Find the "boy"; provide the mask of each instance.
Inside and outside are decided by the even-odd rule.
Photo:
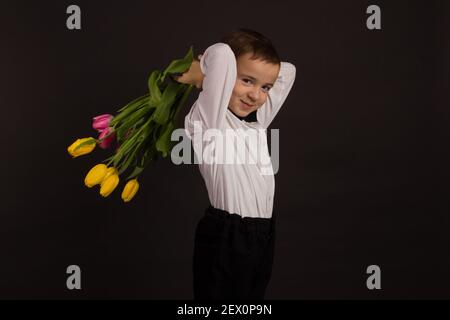
[[[199,168],[208,190],[210,205],[197,225],[195,237],[193,266],[194,286],[194,299],[263,299],[271,275],[274,246],[274,218],[272,214],[274,190],[274,174],[264,174],[262,162],[259,158],[256,163],[229,164],[200,161]],[[195,152],[200,160],[203,155],[201,151],[207,147],[216,154],[222,153],[214,142],[207,144],[206,138],[195,138],[199,122],[202,133],[212,128],[220,131],[233,130],[246,148],[237,152],[239,157],[243,151],[251,153],[255,145],[245,143],[245,132],[259,130],[265,131],[280,109],[292,87],[294,82],[296,69],[292,64],[281,61],[271,42],[261,34],[247,29],[239,29],[224,37],[220,42],[208,47],[204,54],[199,56],[200,61],[194,60],[189,70],[181,76],[176,78],[178,82],[192,84],[202,90],[185,119],[185,131],[193,142]],[[264,156],[269,156],[265,133],[258,145]],[[225,153],[234,150],[227,140],[225,144]]]

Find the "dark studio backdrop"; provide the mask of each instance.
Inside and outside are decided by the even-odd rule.
[[[101,298],[192,299],[192,253],[195,227],[210,201],[197,165],[174,165],[166,158],[146,168],[138,195],[127,205],[120,200],[121,185],[108,199],[101,198],[97,188],[87,189],[82,182],[88,169],[111,154],[98,148],[91,154],[72,160],[65,149],[77,138],[95,135],[90,118],[103,113],[112,113],[132,99],[147,92],[147,77],[152,70],[165,68],[171,60],[182,57],[192,44],[197,55],[230,31],[242,26],[262,32],[272,40],[282,59],[297,66],[297,79],[291,92],[271,127],[280,129],[280,169],[276,176],[274,209],[277,213],[277,238],[273,273],[266,297],[270,299],[349,299],[450,298],[449,221],[449,57],[450,6],[444,1],[158,1],[18,1],[1,4],[1,80],[2,142],[0,249],[0,299],[27,298],[97,299]],[[66,29],[66,8],[73,3],[81,7],[81,30]],[[381,30],[366,29],[367,7],[373,3],[381,7]],[[82,290],[67,290],[67,266],[78,265],[81,269]],[[368,290],[366,267],[377,264],[381,269],[381,290]],[[182,120],[199,93],[193,93],[181,115]]]

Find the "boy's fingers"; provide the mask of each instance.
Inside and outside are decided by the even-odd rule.
[[[190,81],[190,77],[187,73],[183,73],[178,76],[173,75],[173,77],[177,82],[182,83],[188,84]]]
[[[182,74],[180,73],[175,73],[171,75],[171,78],[176,81],[179,82],[183,80],[182,78]]]

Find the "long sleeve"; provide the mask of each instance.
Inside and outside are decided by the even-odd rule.
[[[296,69],[294,65],[290,63],[286,62],[281,62],[280,70],[279,75],[273,87],[270,89],[267,100],[264,105],[259,108],[257,112],[257,116],[258,122],[260,122],[263,128],[267,128],[276,116],[287,97],[294,83],[295,78],[296,74]]]
[[[215,208],[238,214],[242,216],[268,218],[272,216],[275,187],[275,181],[266,139],[264,134],[258,135],[262,126],[268,126],[276,115],[292,87],[295,77],[295,67],[289,63],[282,62],[278,76],[273,87],[269,90],[268,99],[258,110],[256,115],[258,122],[242,120],[235,116],[228,108],[237,77],[237,60],[228,44],[216,43],[208,48],[204,53],[200,61],[200,66],[204,75],[203,88],[194,104],[185,118],[185,132],[191,140],[200,172],[205,182],[210,203]],[[213,128],[221,131],[228,129],[234,132],[233,139],[225,137],[226,141],[222,139],[206,139],[204,130]],[[248,137],[257,137],[257,139],[249,141]],[[232,158],[231,164],[226,162],[227,158]]]
[[[222,129],[224,125],[226,113],[236,80],[237,72],[236,59],[234,54],[229,45],[222,43],[217,43],[207,48],[200,61],[200,65],[204,78],[201,91],[198,98],[192,107],[185,120],[185,126],[189,133],[193,133],[193,121],[201,121],[203,129],[211,128]]]

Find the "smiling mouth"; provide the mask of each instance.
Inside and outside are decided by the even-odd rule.
[[[241,100],[241,101],[245,106],[249,107],[253,107],[254,105],[249,104]]]

